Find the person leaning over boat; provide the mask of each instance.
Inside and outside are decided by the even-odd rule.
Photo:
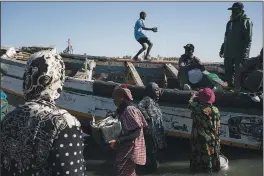
[[[23,91],[25,100],[25,104],[21,105],[11,112],[7,114],[1,123],[1,175],[31,175],[50,176],[65,175],[78,176],[85,175],[85,170],[83,152],[83,144],[82,133],[79,121],[65,110],[60,109],[56,106],[55,102],[59,97],[63,87],[65,78],[65,65],[60,55],[54,54],[50,51],[40,51],[30,56],[26,66],[23,78]]]
[[[8,113],[8,105],[7,96],[4,91],[1,90],[1,115],[0,120],[2,121],[7,113]],[[3,77],[7,72],[7,65],[3,63],[1,63],[1,67],[0,71],[1,77],[1,85],[2,83]]]
[[[114,176],[135,176],[136,174],[135,170],[136,164],[141,165],[145,165],[146,161],[146,156],[145,141],[143,132],[143,128],[147,127],[147,123],[139,109],[132,105],[133,98],[131,93],[129,89],[125,86],[118,86],[113,90],[113,95],[114,103],[117,107],[116,113],[117,117],[121,122],[122,126],[122,133],[119,138],[120,139],[110,141],[109,143],[111,148],[116,150],[116,155],[114,167]]]
[[[236,70],[235,79],[235,90],[234,88],[235,93],[239,94],[241,90],[241,85],[242,83],[242,87],[249,91],[253,93],[260,92],[262,92],[263,82],[263,47],[259,55],[250,59],[239,68]],[[259,102],[260,100],[258,96],[256,95],[255,94],[252,98],[256,101]]]
[[[163,124],[162,113],[158,103],[161,93],[159,86],[155,83],[154,82],[150,82],[146,87],[145,92],[145,97],[139,102],[138,107],[141,111],[145,118],[148,124],[148,130],[146,130],[144,134],[146,143],[146,147],[147,161],[146,165],[149,169],[151,171],[156,171],[158,168],[159,164],[157,156],[159,148],[160,149],[164,149],[168,146],[167,145],[165,137],[165,133]]]
[[[237,68],[241,67],[243,64],[249,57],[252,39],[252,32],[253,24],[249,17],[245,14],[244,7],[244,6],[241,2],[237,2],[232,5],[232,7],[227,9],[232,11],[231,17],[226,26],[225,36],[223,44],[221,46],[220,52],[219,54],[221,58],[224,58],[225,76],[225,81],[227,81],[228,85],[228,89],[232,90],[234,87],[234,76]]]
[[[144,21],[146,17],[146,13],[144,12],[140,12],[140,17],[136,22],[134,28],[134,36],[137,41],[142,45],[142,47],[138,52],[133,58],[134,60],[138,60],[138,56],[147,49],[147,52],[144,59],[148,59],[149,58],[149,54],[151,49],[153,45],[149,39],[143,32],[143,30],[150,30],[154,32],[157,32],[157,28],[156,27],[152,28],[149,28],[145,27]],[[148,46],[148,49],[145,44],[145,42]]]
[[[191,90],[193,86],[200,87],[207,87],[214,88],[214,85],[210,79],[206,76],[204,76],[202,72],[205,71],[205,68],[201,61],[193,54],[195,48],[193,44],[186,44],[188,45],[184,46],[185,52],[179,59],[179,63],[178,61],[179,67],[179,76],[178,74],[181,89],[187,90]],[[192,84],[192,86],[191,85],[189,84]]]
[[[215,101],[215,96],[213,91],[209,88],[199,90],[198,94],[192,94],[192,95],[189,101],[189,107],[192,111],[191,116],[193,120],[192,126],[191,137],[191,147],[190,164],[190,168],[192,172],[202,172],[211,173],[214,171],[220,171],[220,160],[219,156],[220,152],[220,138],[219,140],[220,132],[220,113],[217,107],[213,106],[213,104]]]

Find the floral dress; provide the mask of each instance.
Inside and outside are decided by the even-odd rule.
[[[189,103],[189,107],[192,112],[191,116],[193,120],[191,136],[191,150],[190,163],[190,167],[193,172],[202,172],[211,173],[214,171],[220,171],[220,161],[219,157],[220,149],[220,141],[219,137],[220,133],[220,114],[218,108],[208,104],[203,104],[197,101],[191,99]]]

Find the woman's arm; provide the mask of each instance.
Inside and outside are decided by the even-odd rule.
[[[195,109],[198,105],[198,101],[197,103],[198,99],[196,95],[197,94],[192,94],[191,98],[189,100],[188,108],[193,111],[194,109],[195,111]]]
[[[118,138],[117,143],[122,143],[127,141],[131,141],[135,139],[140,136],[140,128],[136,129],[135,130],[130,132],[129,134],[119,137],[119,140]]]

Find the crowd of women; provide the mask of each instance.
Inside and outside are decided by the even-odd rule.
[[[65,110],[61,109],[56,106],[55,100],[58,99],[63,88],[65,77],[65,65],[60,55],[52,53],[49,51],[41,51],[32,55],[28,61],[25,70],[23,78],[23,90],[25,103],[5,115],[1,122],[1,174],[6,176],[13,175],[51,176],[60,175],[67,175],[76,176],[85,175],[86,168],[83,153],[84,147],[80,122]],[[166,149],[167,145],[165,137],[166,136],[163,125],[162,112],[159,106],[158,101],[161,95],[161,90],[156,83],[152,82],[146,86],[146,92],[145,96],[137,105],[133,103],[133,97],[130,90],[125,85],[119,85],[114,89],[113,94],[114,103],[117,107],[115,117],[119,119],[122,125],[122,131],[118,139],[109,141],[109,147],[115,152],[114,176],[131,176],[136,175],[136,165],[143,165],[149,173],[157,171],[159,164],[159,151]],[[190,96],[189,108],[192,112],[193,124],[191,136],[191,150],[190,167],[192,172],[203,172],[210,173],[220,170],[220,162],[219,158],[220,146],[219,134],[220,124],[220,115],[218,110],[213,104],[215,100],[214,92],[209,88],[205,88],[200,90]]]

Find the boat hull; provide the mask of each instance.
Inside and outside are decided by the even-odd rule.
[[[258,149],[262,148],[262,124],[263,116],[262,103],[255,103],[251,101],[249,97],[241,97],[237,99],[233,94],[228,94],[219,92],[221,93],[216,93],[216,104],[219,108],[221,113],[221,136],[220,134],[221,143],[223,144],[245,148]],[[94,115],[98,118],[104,118],[107,112],[116,110],[116,108],[111,97],[112,92],[116,84],[112,82],[96,81],[90,81],[71,77],[67,77],[65,82],[64,89],[60,97],[56,102],[58,106],[69,111],[73,115],[79,119],[84,127],[88,127],[91,119]],[[190,92],[169,89],[165,89],[161,98],[160,105],[163,115],[165,130],[171,136],[189,138],[191,133],[192,120],[191,117],[191,111],[187,108],[188,100],[190,96]],[[25,62],[20,62],[13,60],[5,60],[4,62],[9,65],[8,74],[4,78],[2,84],[2,88],[8,95],[9,103],[13,106],[10,110],[24,102],[22,94],[22,77],[24,70]],[[129,86],[134,96],[136,103],[143,97],[144,87],[134,86]]]

